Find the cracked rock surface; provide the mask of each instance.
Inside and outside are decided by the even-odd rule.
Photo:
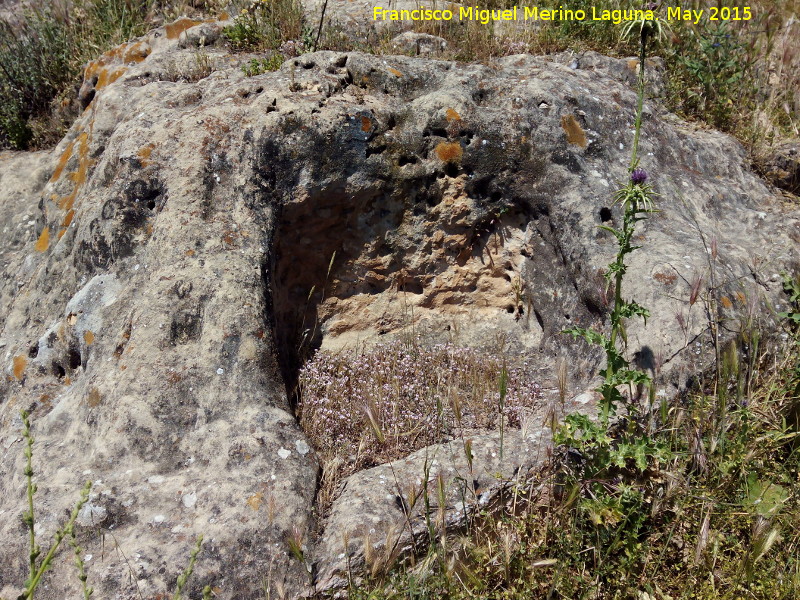
[[[86,109],[53,152],[0,155],[0,369],[0,587],[18,585],[27,575],[21,409],[32,413],[38,532],[44,546],[74,503],[85,479],[94,480],[93,496],[79,519],[78,535],[98,598],[147,598],[172,590],[198,534],[205,535],[206,546],[190,584],[192,595],[209,583],[223,599],[263,598],[263,581],[295,598],[342,582],[342,535],[352,564],[363,563],[365,531],[377,545],[410,528],[387,482],[392,468],[409,482],[421,481],[427,458],[437,455],[446,485],[447,520],[459,518],[457,473],[469,467],[449,443],[348,478],[325,523],[316,523],[314,505],[319,469],[312,445],[297,425],[290,395],[302,359],[298,343],[311,328],[314,345],[330,351],[402,335],[412,323],[425,344],[444,341],[527,356],[546,386],[559,359],[567,358],[577,390],[585,388],[601,365],[598,353],[558,333],[569,326],[604,327],[608,306],[601,270],[616,252],[612,237],[597,227],[620,219],[612,191],[627,177],[635,99],[630,80],[637,63],[589,54],[574,68],[555,57],[510,56],[484,66],[405,57],[323,52],[292,59],[275,72],[246,79],[232,56],[216,46],[206,49],[216,71],[197,81],[195,49],[181,47],[199,22],[175,23],[107,53],[87,68]],[[654,99],[646,103],[640,162],[659,194],[659,211],[638,230],[641,250],[630,256],[626,294],[652,311],[647,324],[629,324],[629,352],[645,368],[660,372],[663,393],[672,396],[703,368],[710,338],[704,301],[688,303],[693,282],[713,283],[722,341],[733,339],[744,322],[774,333],[781,295],[779,271],[797,266],[800,231],[797,207],[786,206],[749,170],[743,149],[728,135],[695,129],[668,113]],[[513,477],[539,463],[550,441],[539,423],[526,432],[512,431],[502,463],[492,455],[496,432],[477,432],[488,451],[478,485],[489,485],[488,472]],[[79,588],[65,553],[36,595],[43,600],[67,598]],[[304,564],[289,553],[290,536],[304,548]],[[474,484],[469,502],[481,501]]]

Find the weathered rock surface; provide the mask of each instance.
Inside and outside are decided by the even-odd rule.
[[[40,538],[52,535],[88,478],[96,484],[78,533],[99,598],[153,597],[172,587],[199,532],[207,539],[191,588],[213,585],[219,598],[261,598],[263,582],[294,597],[335,582],[341,574],[340,535],[353,533],[352,563],[363,561],[363,527],[368,519],[384,541],[401,514],[376,484],[391,468],[356,474],[347,481],[317,547],[312,536],[318,464],[292,414],[291,390],[305,339],[330,350],[412,331],[426,342],[446,340],[528,356],[546,382],[558,357],[568,357],[575,382],[589,381],[600,364],[598,354],[558,333],[573,324],[603,328],[608,306],[601,270],[615,253],[611,236],[596,227],[620,218],[610,196],[627,174],[635,95],[623,74],[637,65],[592,55],[577,65],[527,56],[510,56],[485,67],[402,57],[322,52],[290,60],[277,72],[247,79],[222,49],[206,50],[218,71],[196,82],[196,50],[180,36],[199,23],[186,20],[109,52],[87,69],[87,108],[52,154],[0,157],[2,235],[0,463],[0,588],[25,580],[24,487],[20,409],[32,411]],[[688,302],[693,282],[713,283],[720,339],[733,339],[742,322],[774,329],[772,309],[781,301],[780,269],[796,266],[799,235],[797,208],[784,206],[747,167],[741,146],[723,134],[695,130],[648,101],[641,159],[659,193],[659,211],[639,231],[643,249],[631,256],[627,293],[653,312],[647,324],[629,324],[629,353],[660,374],[663,393],[672,394],[702,367],[710,337],[705,302]],[[69,597],[78,587],[67,559],[47,579],[41,600]],[[508,433],[530,451],[486,467],[500,471],[531,467],[542,453],[532,437]],[[396,465],[411,482],[423,461],[418,454]],[[289,554],[289,536],[305,546],[303,565]],[[446,480],[449,499],[459,489],[454,478]],[[316,582],[305,571],[314,562]]]
[[[771,152],[764,165],[766,176],[774,185],[796,195],[800,194],[800,141],[789,141],[781,144]]]

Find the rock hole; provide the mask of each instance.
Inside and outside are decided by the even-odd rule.
[[[386,151],[387,147],[384,145],[379,145],[375,146],[367,146],[365,153],[367,157],[376,154],[381,154]]]
[[[477,89],[472,95],[473,100],[476,104],[481,105],[485,101],[488,96],[487,90],[482,89]]]
[[[535,309],[533,311],[540,328],[544,331],[544,324],[543,319],[539,311]]]
[[[416,164],[418,161],[416,157],[414,156],[406,156],[404,155],[399,158],[398,162],[398,166],[402,167],[403,166],[410,164]]]
[[[396,119],[394,115],[390,115],[387,120],[387,130],[391,130],[395,128],[396,124]]]
[[[508,305],[506,308],[506,312],[510,314],[515,312],[515,307],[512,305]]]
[[[52,372],[55,377],[59,379],[63,379],[67,373],[64,368],[60,363],[54,362],[51,366]]]
[[[608,207],[602,207],[599,212],[599,217],[602,222],[610,222],[612,219],[612,210]]]
[[[69,368],[73,371],[80,367],[82,363],[81,358],[80,351],[75,347],[70,347],[67,354],[68,364]]]
[[[31,358],[35,358],[38,356],[39,348],[38,341],[37,343],[33,345],[29,348],[28,355]]]
[[[423,132],[423,137],[430,137],[432,136],[445,138],[449,137],[446,129],[442,128],[426,128]]]
[[[432,194],[427,195],[426,200],[427,205],[432,208],[440,204],[442,199],[440,195],[435,193],[430,193]]]
[[[502,198],[502,194],[500,191],[496,190],[490,194],[490,200],[497,202],[498,201]]]
[[[448,163],[445,167],[445,174],[449,177],[454,178],[458,176],[459,172],[459,168],[456,164],[452,163]]]

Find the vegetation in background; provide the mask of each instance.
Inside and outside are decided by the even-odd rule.
[[[42,3],[27,11],[18,24],[0,23],[0,146],[16,148],[43,147],[56,142],[75,115],[73,99],[80,80],[81,65],[113,46],[181,14],[198,11],[211,16],[228,7],[237,10],[233,25],[225,29],[225,37],[234,51],[282,52],[287,57],[312,49],[353,50],[381,53],[397,51],[389,45],[391,31],[380,34],[345,29],[328,18],[317,41],[317,23],[306,22],[299,0],[178,1],[158,0],[77,0],[71,3]],[[800,1],[753,0],[752,19],[745,21],[673,21],[659,52],[665,63],[666,102],[673,111],[735,135],[749,147],[757,165],[771,145],[800,132]],[[579,54],[588,50],[626,57],[636,52],[636,45],[619,34],[619,27],[608,21],[557,21],[523,22],[502,27],[454,20],[450,22],[418,22],[414,29],[447,38],[449,47],[442,57],[465,61],[484,61],[499,56],[520,53],[547,54],[571,49]],[[567,7],[574,10],[642,8],[638,0],[576,0]],[[515,4],[514,0],[491,0],[478,3],[481,8],[505,8]],[[543,0],[536,5],[543,9],[557,9],[564,4],[558,0]],[[695,0],[682,8],[708,8],[718,2]],[[269,70],[260,63],[253,73]],[[667,5],[655,7],[662,17]]]
[[[224,34],[234,50],[262,51],[269,50],[278,50],[284,42],[291,40],[300,40],[304,33],[307,38],[310,33],[304,29],[303,6],[299,0],[254,0],[240,10],[233,24],[225,29]]]
[[[81,82],[82,66],[112,47],[144,33],[161,22],[190,11],[190,3],[161,0],[74,0],[68,3],[45,2],[33,3],[14,22],[0,21],[0,146],[21,149],[45,147],[56,143],[78,113],[74,101]],[[217,1],[204,2],[204,8],[210,12],[220,7]]]

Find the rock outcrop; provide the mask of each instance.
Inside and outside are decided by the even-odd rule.
[[[95,481],[91,501],[80,518],[79,537],[98,598],[154,597],[173,586],[198,533],[207,539],[191,585],[194,593],[208,583],[221,599],[263,598],[263,584],[294,598],[342,581],[346,566],[363,560],[364,539],[385,544],[409,518],[397,505],[390,468],[413,482],[412,471],[452,445],[350,477],[332,509],[330,524],[316,522],[317,459],[293,415],[292,387],[307,345],[333,350],[414,330],[425,343],[447,341],[527,356],[547,384],[559,356],[568,358],[576,393],[586,387],[601,364],[596,352],[558,333],[573,325],[603,328],[609,304],[601,271],[616,251],[612,237],[597,227],[619,219],[612,192],[627,175],[635,97],[629,81],[638,64],[588,54],[578,63],[519,55],[478,66],[394,56],[323,52],[292,58],[277,72],[246,78],[232,57],[216,46],[198,50],[185,41],[207,24],[183,20],[109,52],[87,68],[86,109],[53,153],[0,157],[2,219],[0,463],[0,588],[26,579],[26,536],[19,516],[25,505],[20,409],[32,413],[38,532],[43,541],[57,529],[86,479]],[[671,397],[702,369],[710,342],[734,340],[743,326],[775,331],[774,310],[781,300],[780,270],[798,267],[798,208],[785,205],[748,169],[742,148],[729,136],[695,129],[647,101],[641,160],[658,192],[660,211],[642,226],[627,276],[627,293],[653,312],[647,324],[629,324],[629,353],[658,374],[662,393]],[[515,476],[543,458],[548,438],[540,420],[530,431],[512,433],[505,463],[492,462],[493,434],[485,433],[486,470]],[[38,599],[67,598],[78,586],[66,559],[57,563]],[[464,513],[450,487],[448,520]],[[463,459],[450,455],[444,469],[464,470]]]

